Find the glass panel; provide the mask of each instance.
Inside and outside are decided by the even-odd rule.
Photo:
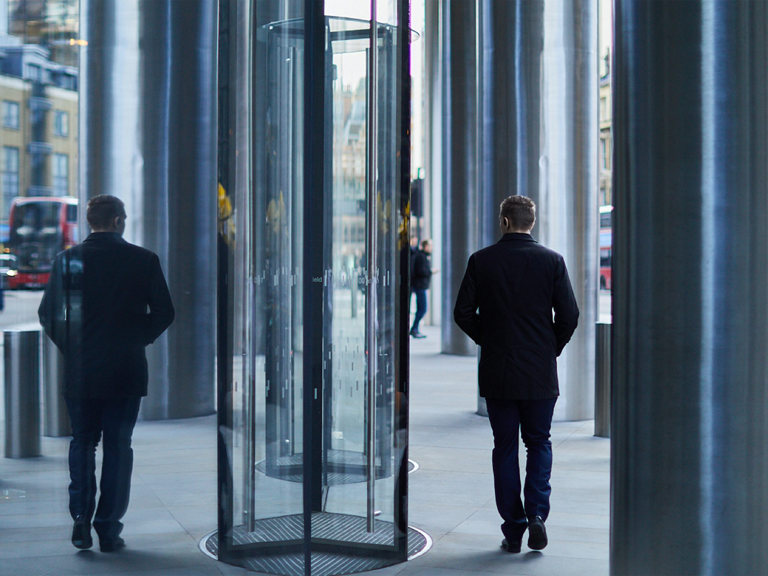
[[[227,515],[233,529],[223,537],[223,558],[262,571],[290,574],[307,573],[306,558],[311,558],[312,573],[323,574],[328,555],[374,558],[367,570],[406,559],[400,520],[404,517],[405,420],[396,420],[397,389],[402,385],[400,315],[408,315],[401,296],[401,257],[408,249],[401,206],[401,133],[397,76],[399,69],[395,27],[383,24],[376,25],[376,58],[372,58],[370,20],[325,17],[324,98],[315,103],[325,126],[322,141],[324,178],[304,186],[305,63],[313,56],[305,53],[304,18],[286,18],[285,5],[255,3],[251,125],[253,188],[236,206],[249,217],[237,219],[234,266],[236,309],[228,327],[233,343],[233,386],[228,402],[232,413],[232,445],[227,453],[232,502]]]
[[[270,494],[271,504],[255,509],[255,517],[302,513],[303,377],[303,325],[302,286],[298,279],[302,277],[304,192],[303,187],[303,56],[300,20],[289,26],[271,28],[269,36],[268,83],[266,126],[266,184],[264,198],[255,209],[263,215],[265,226],[260,244],[263,250],[261,277],[256,284],[256,300],[265,303],[256,322],[264,326],[264,350],[257,362],[263,362],[263,369],[256,368],[256,394],[263,390],[264,421],[262,453],[257,453],[257,472],[253,489],[256,494]]]

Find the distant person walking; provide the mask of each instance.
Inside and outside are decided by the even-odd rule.
[[[431,240],[426,239],[421,242],[421,249],[412,251],[412,276],[411,281],[412,291],[416,297],[416,310],[414,320],[410,330],[410,336],[419,339],[427,337],[419,331],[419,326],[427,311],[427,296],[433,271],[431,267],[431,259],[432,245]]]
[[[98,535],[101,552],[111,552],[126,546],[120,535],[123,526],[120,521],[128,507],[133,463],[132,434],[138,415],[141,398],[147,394],[148,374],[145,350],[173,321],[174,309],[157,254],[124,241],[126,213],[122,201],[113,196],[101,195],[90,199],[87,208],[87,220],[93,232],[82,243],[57,255],[38,313],[43,329],[65,356],[64,394],[73,431],[69,454],[69,510],[74,521],[72,544],[81,550],[92,547],[91,520]],[[98,508],[96,502],[95,450],[101,438],[103,442],[103,457]]]
[[[500,205],[500,224],[503,237],[495,244],[473,254],[470,258],[455,304],[454,318],[459,327],[480,346],[479,377],[480,395],[485,398],[494,438],[492,459],[497,509],[502,517],[503,549],[513,553],[520,552],[523,534],[529,530],[528,548],[542,550],[548,543],[545,524],[550,508],[552,453],[550,434],[553,412],[559,392],[556,361],[577,326],[579,313],[563,257],[537,243],[530,234],[535,222],[535,203],[525,196],[509,196]],[[527,457],[523,503],[518,459],[519,433],[527,447]]]

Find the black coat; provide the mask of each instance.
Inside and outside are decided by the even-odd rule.
[[[431,259],[430,254],[422,250],[415,250],[412,254],[412,271],[411,286],[412,290],[425,290],[429,289],[432,274],[431,265]]]
[[[150,251],[128,243],[117,233],[99,232],[90,234],[83,243],[57,255],[38,313],[45,332],[63,353],[65,360],[65,396],[76,398],[114,398],[146,396],[148,377],[145,347],[156,339],[173,321],[174,309],[158,257]]]
[[[528,234],[507,234],[496,244],[474,253],[470,258],[455,304],[454,320],[481,348],[479,367],[480,396],[491,398],[520,399],[544,399],[557,397],[559,393],[556,360],[576,329],[579,313],[563,257],[559,254],[539,244]]]

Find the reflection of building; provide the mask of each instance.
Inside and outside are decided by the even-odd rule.
[[[78,57],[77,47],[69,42],[78,37],[79,23],[79,0],[7,0],[8,4],[9,27],[8,32],[21,40],[23,44],[37,44],[46,47],[50,53],[50,59],[55,62],[71,66],[76,66]]]
[[[334,160],[333,174],[334,182],[334,194],[339,211],[334,214],[334,228],[340,239],[342,255],[347,256],[361,255],[365,250],[365,230],[366,150],[366,83],[362,79],[356,89],[344,88],[335,111],[337,128],[334,132],[336,141],[334,145],[338,155]]]
[[[599,153],[599,205],[609,205],[613,203],[612,196],[612,110],[610,56],[606,53],[603,73],[600,78],[599,93],[599,122],[600,130]]]
[[[12,37],[6,37],[0,48],[0,139],[2,143],[0,154],[0,220],[7,220],[9,203],[15,196],[48,195],[63,196],[76,195],[78,102],[77,93],[77,69],[50,61],[47,49],[36,45],[22,44]]]

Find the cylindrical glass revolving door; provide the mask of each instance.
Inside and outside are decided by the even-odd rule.
[[[366,20],[325,15],[321,2],[306,0],[291,14],[282,0],[279,10],[259,12],[259,1],[253,3],[250,98],[251,192],[234,199],[237,224],[226,247],[228,303],[220,298],[219,337],[228,344],[219,347],[219,393],[220,426],[218,555],[221,560],[276,574],[343,574],[378,568],[404,560],[425,544],[424,536],[407,528],[408,220],[409,146],[407,1],[385,2],[392,14],[385,18],[374,0],[371,10],[380,17]]]

